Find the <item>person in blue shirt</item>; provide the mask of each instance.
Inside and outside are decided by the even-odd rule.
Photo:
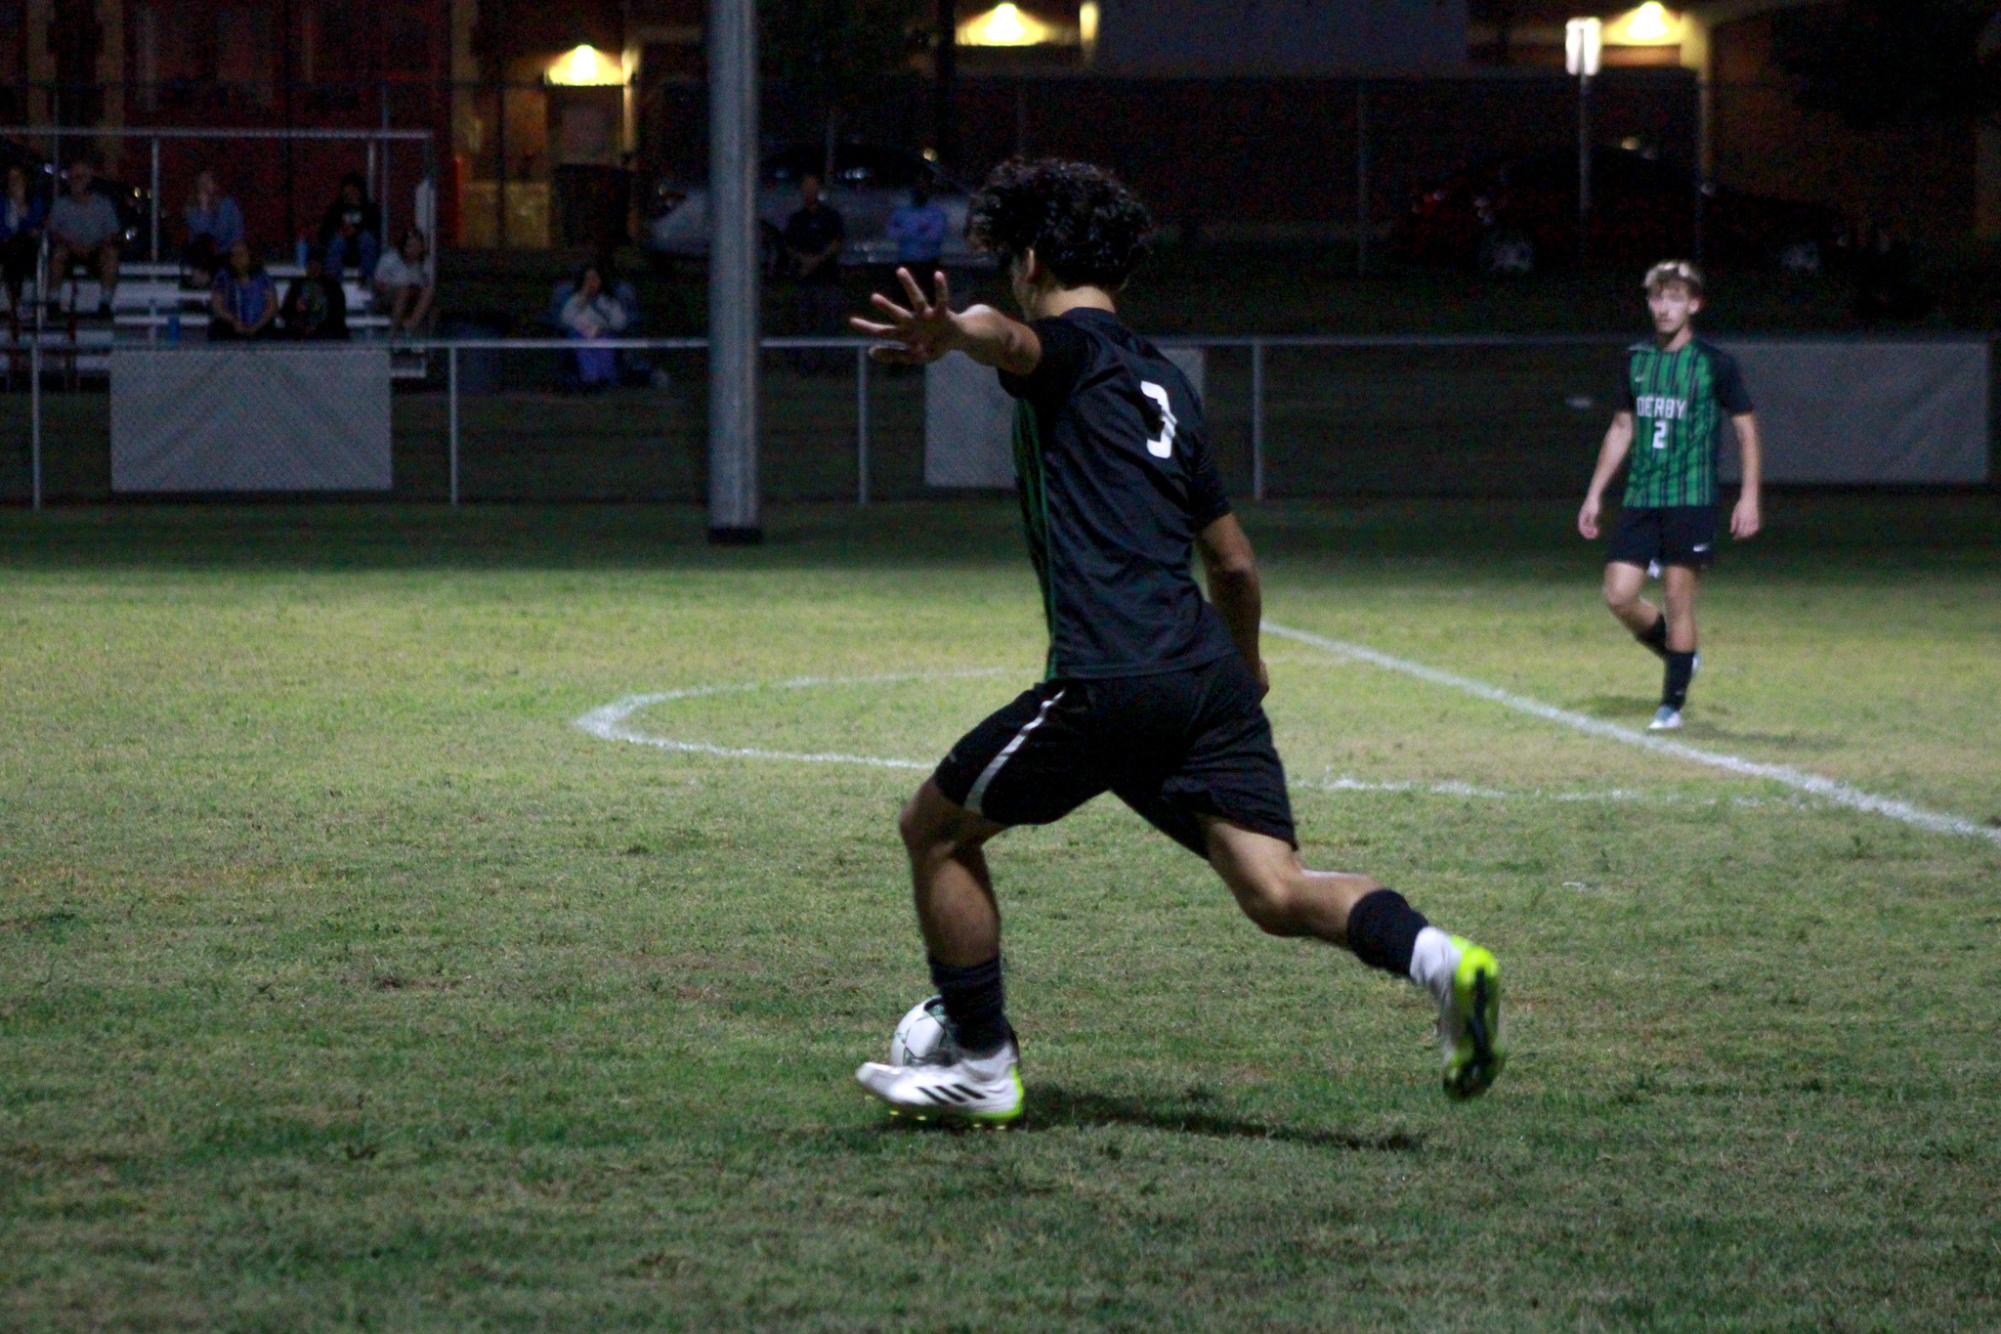
[[[209,334],[210,342],[247,341],[267,338],[278,313],[279,303],[275,283],[255,260],[246,241],[238,239],[229,250],[227,266],[215,278],[211,307],[212,319]]]
[[[211,282],[235,243],[245,237],[243,214],[234,198],[222,193],[212,172],[205,170],[196,177],[195,192],[183,210],[187,239],[183,252],[184,262],[191,275],[206,285]]]
[[[18,164],[7,169],[5,198],[0,200],[0,274],[4,274],[4,283],[10,318],[18,319],[20,303],[26,279],[35,272],[47,211],[45,202],[31,195],[26,170]]]
[[[897,244],[897,259],[900,264],[934,265],[941,253],[949,222],[946,210],[932,200],[928,182],[920,181],[912,186],[910,203],[893,211],[886,225],[886,237]]]

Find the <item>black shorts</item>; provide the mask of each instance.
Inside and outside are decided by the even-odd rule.
[[[1196,668],[1137,677],[1044,681],[986,719],[961,739],[936,769],[933,780],[948,799],[1001,825],[1052,823],[1106,790],[1198,856],[1208,856],[1199,816],[1207,815],[1297,845],[1284,775],[1253,674],[1235,653]]]
[[[1608,549],[1607,563],[1623,563],[1646,567],[1655,563],[1705,569],[1714,562],[1717,532],[1717,511],[1714,505],[1623,508]]]

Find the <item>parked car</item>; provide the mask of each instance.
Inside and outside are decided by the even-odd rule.
[[[852,143],[838,146],[831,177],[823,181],[823,200],[842,214],[847,240],[841,259],[842,264],[892,263],[897,246],[884,235],[890,214],[908,201],[912,186],[923,180],[949,219],[943,259],[954,265],[990,264],[991,258],[973,251],[965,240],[969,193],[920,154],[894,148]],[[665,181],[655,188],[644,238],[646,249],[662,259],[706,257],[711,243],[707,182],[679,186]],[[775,266],[781,251],[778,241],[787,220],[800,204],[799,185],[803,175],[824,173],[825,149],[801,144],[770,154],[761,163],[757,200],[763,258],[768,271]]]
[[[1705,259],[1805,274],[1823,271],[1843,230],[1843,220],[1835,210],[1819,205],[1766,198],[1701,182],[1686,167],[1630,149],[1599,148],[1593,151],[1589,253],[1595,259],[1645,266],[1663,256],[1693,254],[1699,205]],[[1396,228],[1395,248],[1402,256],[1423,262],[1466,264],[1492,274],[1524,274],[1546,265],[1574,260],[1578,253],[1578,153],[1558,150],[1517,158],[1493,160],[1464,167],[1420,193]]]
[[[150,244],[149,201],[148,192],[100,174],[93,177],[92,190],[112,201],[122,228],[123,251],[128,259],[143,259],[142,247]],[[6,172],[17,164],[26,170],[31,194],[49,203],[68,186],[56,179],[56,168],[51,160],[13,139],[0,137],[0,181],[4,181]]]

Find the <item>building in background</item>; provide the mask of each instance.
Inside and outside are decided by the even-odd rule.
[[[1797,80],[1777,58],[1785,36],[1835,20],[1838,0],[1698,0],[1685,4],[1593,5],[1567,0],[1472,0],[1469,55],[1476,64],[1497,68],[1562,70],[1566,19],[1586,15],[1603,19],[1607,70],[1683,67],[1697,77],[1701,94],[1700,141],[1690,152],[1718,183],[1750,192],[1831,205],[1851,217],[1938,239],[1971,234],[2001,238],[2001,133],[1974,117],[1887,125],[1865,130],[1801,105]],[[2001,19],[1988,30],[1989,50],[2001,43]]]
[[[1859,131],[1802,107],[1774,52],[1789,25],[1824,22],[1837,0],[1691,0],[1691,4],[1589,5],[1570,0],[960,0],[950,61],[941,60],[932,5],[921,5],[904,64],[830,118],[824,97],[780,67],[763,75],[766,143],[810,142],[829,132],[911,149],[948,148],[947,166],[970,178],[1009,152],[1074,152],[1118,160],[1174,217],[1207,225],[1310,230],[1394,211],[1414,182],[1472,154],[1560,146],[1575,130],[1562,71],[1565,20],[1585,14],[1604,20],[1608,53],[1592,122],[1603,143],[1636,142],[1701,163],[1722,185],[1832,205],[1924,235],[2001,234],[2001,134],[1973,119]],[[446,243],[533,248],[603,244],[629,234],[650,179],[700,176],[708,165],[702,0],[0,0],[0,121],[29,127],[423,130],[434,136],[433,162],[404,146],[382,154],[392,216],[407,217],[427,179]],[[213,141],[161,145],[162,202],[174,217],[197,169],[218,169],[264,248],[281,252],[315,221],[340,174],[370,165],[360,143]],[[144,184],[152,167],[146,141],[104,136],[95,146],[113,174]]]

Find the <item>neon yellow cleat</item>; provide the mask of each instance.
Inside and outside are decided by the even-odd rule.
[[[1501,1035],[1499,966],[1490,951],[1454,936],[1451,943],[1459,952],[1449,996],[1442,1000],[1438,1027],[1443,1059],[1443,1087],[1447,1096],[1458,1101],[1474,1098],[1486,1092],[1504,1068],[1506,1057]]]

